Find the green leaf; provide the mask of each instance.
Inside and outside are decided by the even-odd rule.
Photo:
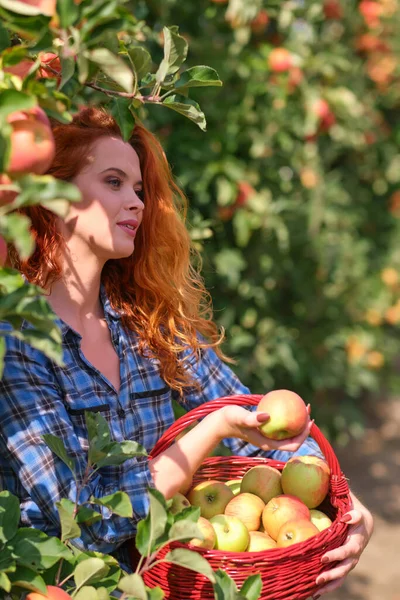
[[[42,437],[49,448],[69,467],[73,474],[76,474],[74,460],[68,456],[66,449],[62,440],[58,437],[52,434],[43,434]]]
[[[63,218],[68,215],[69,207],[71,202],[80,202],[82,198],[81,192],[77,186],[71,183],[56,178],[50,175],[43,175],[39,176],[30,174],[23,177],[18,180],[21,191],[15,202],[16,207],[30,206],[39,204]]]
[[[74,0],[57,0],[57,13],[60,19],[60,28],[66,29],[75,23],[79,18],[79,7]]]
[[[14,243],[20,257],[24,260],[30,256],[34,248],[34,241],[30,232],[31,221],[26,215],[15,213],[11,213],[2,216],[1,223],[1,233],[6,240]]]
[[[189,569],[202,574],[209,579],[211,583],[215,583],[216,579],[210,564],[202,555],[197,552],[186,549],[174,549],[167,553],[164,559],[165,560],[172,563]]]
[[[206,131],[206,122],[204,113],[201,110],[199,105],[194,101],[190,99],[179,96],[173,95],[168,97],[162,102],[162,106],[169,108],[179,113],[188,118],[198,125],[201,130]]]
[[[259,600],[262,590],[262,580],[260,574],[257,574],[250,576],[246,579],[241,588],[240,593],[248,599],[246,600]]]
[[[112,513],[122,517],[131,518],[133,517],[133,510],[130,498],[126,492],[118,491],[110,495],[101,498],[91,497],[91,501],[97,504],[108,507]]]
[[[75,505],[70,499],[63,498],[55,503],[59,514],[61,526],[61,540],[64,542],[70,539],[78,538],[81,534],[81,530],[75,519],[73,515]]]
[[[76,595],[74,595],[74,600],[100,600],[98,591],[95,587],[89,586],[85,586],[80,589]],[[107,592],[106,591],[107,595],[106,597],[108,600],[109,596]]]
[[[135,71],[138,83],[151,69],[152,63],[152,59],[150,53],[144,48],[140,46],[135,46],[128,49],[127,52]]]
[[[102,519],[102,514],[86,506],[80,506],[77,513],[76,518],[77,523],[84,523],[89,526]]]
[[[167,523],[167,515],[165,499],[157,490],[150,488],[148,491],[149,495],[150,507],[148,515],[138,523],[135,544],[141,555],[147,556],[153,551],[157,539],[164,534]]]
[[[145,585],[142,578],[138,573],[134,573],[125,577],[121,579],[118,585],[118,589],[131,596],[137,600],[147,600],[147,594]]]
[[[8,491],[5,490],[0,493],[0,542],[4,543],[13,538],[17,531],[20,519],[20,504],[19,499]],[[4,338],[1,338],[2,343],[4,344]]]
[[[174,521],[177,522],[181,520],[189,520],[195,523],[197,523],[200,516],[200,508],[195,506],[190,506],[186,508],[185,508],[179,513],[175,515],[174,516]]]
[[[175,87],[181,92],[183,88],[213,86],[222,86],[222,82],[219,78],[217,72],[213,68],[206,66],[196,66],[191,68],[190,68],[182,73],[179,79],[175,84]]]
[[[166,596],[165,595],[161,588],[157,587],[151,589],[146,586],[147,595],[147,599],[150,600],[162,600]]]
[[[2,547],[0,555],[0,572],[15,572],[16,568],[16,561],[12,554],[12,551],[6,547]]]
[[[215,600],[237,600],[239,596],[236,584],[228,575],[224,570],[218,569],[215,573],[216,581],[214,586]]]
[[[131,99],[117,98],[113,98],[110,103],[110,111],[112,115],[117,122],[122,134],[123,139],[126,143],[129,140],[133,132],[135,125],[135,118],[130,108],[132,104]]]
[[[36,529],[24,527],[20,527],[13,539],[8,542],[7,547],[11,550],[13,555],[16,559],[18,564],[37,570],[42,570],[50,568],[62,558],[70,560],[71,554],[67,547],[57,537],[50,537],[42,531]]]
[[[132,94],[133,90],[134,77],[132,72],[125,62],[121,58],[105,48],[97,48],[86,53],[87,57],[93,62],[99,65],[102,71],[113,80],[127,92]]]
[[[59,87],[60,89],[72,78],[75,73],[76,65],[76,60],[72,57],[66,57],[60,56],[61,69],[62,73],[61,81]]]
[[[4,572],[0,572],[0,588],[5,590],[6,592],[10,592],[11,588],[11,583],[9,578]]]
[[[84,560],[77,565],[74,571],[74,580],[77,587],[80,588],[85,585],[98,581],[105,577],[109,571],[109,566],[102,559],[98,558],[89,558]]]
[[[185,39],[177,33],[175,28],[163,27],[164,41],[164,57],[160,64],[156,74],[156,81],[159,83],[163,83],[166,77],[177,72],[182,64],[186,59],[187,55],[188,45]]]
[[[10,114],[16,111],[21,111],[28,110],[36,106],[37,104],[36,98],[34,96],[12,89],[8,89],[0,92],[0,119],[4,119]]]
[[[9,47],[10,43],[10,38],[8,30],[1,24],[0,25],[0,52],[2,52],[7,48]],[[1,582],[0,585],[1,587]]]
[[[43,578],[34,571],[26,567],[22,566],[16,568],[15,572],[9,574],[8,576],[12,586],[16,586],[44,594],[48,593],[47,592],[47,588]]]
[[[187,519],[177,521],[172,525],[168,535],[170,541],[189,540],[194,538],[205,539],[203,534],[196,523],[191,520]]]
[[[136,442],[127,440],[120,443],[116,442],[112,442],[107,446],[100,450],[91,452],[91,456],[94,463],[100,468],[105,466],[114,465],[116,466],[122,464],[127,460],[139,456],[146,456],[147,452],[141,445]]]

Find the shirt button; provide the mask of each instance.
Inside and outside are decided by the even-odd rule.
[[[123,418],[125,416],[125,412],[124,409],[121,408],[117,410],[117,413],[120,418]]]

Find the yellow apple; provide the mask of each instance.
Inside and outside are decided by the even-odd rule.
[[[240,493],[231,500],[227,505],[224,512],[226,515],[237,516],[245,525],[249,531],[257,531],[261,522],[261,517],[265,504],[258,496],[250,493]]]
[[[189,544],[206,549],[212,549],[215,547],[216,539],[216,535],[213,527],[209,520],[202,517],[198,518],[197,525],[203,535],[204,539],[194,538],[190,540]]]
[[[276,469],[267,465],[258,465],[249,469],[242,478],[242,482],[240,488],[240,492],[248,492],[256,495],[264,501],[264,503],[268,503],[270,499],[283,493],[281,482],[281,473]]]
[[[296,497],[289,495],[280,495],[270,500],[265,507],[262,514],[262,521],[265,531],[275,540],[277,541],[278,533],[283,524],[291,520],[308,519],[310,522],[310,512],[307,506]]]
[[[281,389],[283,390],[274,390],[262,397],[257,407],[257,412],[269,413],[270,419],[261,425],[259,429],[263,435],[271,439],[280,440],[290,438],[298,435],[305,429],[309,418],[306,405],[299,395],[289,390]]]
[[[296,496],[311,509],[317,507],[324,499],[329,491],[330,473],[329,467],[325,461],[316,456],[302,456],[292,457],[285,465],[282,474],[281,482],[284,493]]]
[[[233,479],[228,481],[227,480],[226,484],[232,491],[235,494],[233,495],[237,495],[240,492],[241,482],[243,480],[239,479]]]
[[[181,512],[186,508],[190,507],[191,505],[189,501],[182,493],[178,492],[172,497],[172,503],[170,508],[170,512],[175,515]]]
[[[319,533],[319,529],[308,519],[301,519],[297,520],[292,520],[285,523],[282,526],[279,530],[276,542],[277,542],[277,547],[286,547],[306,540],[314,536]]]
[[[215,480],[210,480],[208,481],[203,481],[192,488],[188,494],[187,497],[192,506],[196,506],[200,507],[201,516],[208,519],[218,514],[223,514],[228,503],[234,496],[233,492],[225,483]]]
[[[311,522],[317,527],[319,531],[323,531],[325,529],[329,528],[332,523],[331,519],[323,512],[319,510],[315,509],[311,509],[310,512]]]
[[[276,541],[271,538],[268,534],[258,531],[249,531],[250,538],[250,542],[247,548],[247,552],[256,552],[263,551],[277,547]]]
[[[249,532],[246,526],[238,517],[228,515],[220,514],[211,518],[210,521],[216,534],[216,542],[215,549],[233,552],[244,552],[249,545],[250,537]]]

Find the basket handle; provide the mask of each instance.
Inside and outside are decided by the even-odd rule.
[[[249,394],[251,395],[238,395],[223,397],[206,402],[177,419],[173,424],[161,437],[157,442],[150,454],[149,458],[153,459],[168,448],[174,442],[176,437],[189,426],[196,421],[219,409],[229,405],[246,406],[257,406],[263,395]],[[342,478],[342,474],[339,463],[332,447],[321,431],[314,423],[310,432],[311,437],[316,441],[325,457],[330,468],[331,472],[331,479],[335,480]]]

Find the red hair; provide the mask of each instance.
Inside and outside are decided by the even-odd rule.
[[[122,323],[126,328],[138,333],[141,353],[159,360],[161,375],[169,386],[182,394],[184,388],[194,383],[178,354],[189,347],[196,355],[201,348],[214,347],[219,356],[226,359],[219,347],[224,337],[212,320],[211,298],[205,287],[199,271],[192,266],[191,257],[195,257],[200,269],[201,261],[191,244],[190,237],[184,223],[187,210],[187,201],[183,193],[175,183],[162,147],[153,134],[140,124],[136,124],[129,141],[139,156],[146,209],[135,242],[134,257],[108,260],[102,271],[102,281],[112,306],[122,314]],[[74,116],[72,123],[64,124],[53,121],[53,132],[56,144],[56,155],[48,173],[62,180],[68,180],[77,175],[84,165],[91,145],[103,136],[122,136],[119,128],[113,117],[103,109],[92,107],[84,109]],[[52,283],[62,277],[61,251],[64,241],[57,226],[57,216],[40,205],[21,209],[31,220],[36,249],[26,261],[20,260],[16,252],[12,251],[13,263],[31,283],[50,289]],[[207,341],[200,341],[197,332],[203,335]]]

